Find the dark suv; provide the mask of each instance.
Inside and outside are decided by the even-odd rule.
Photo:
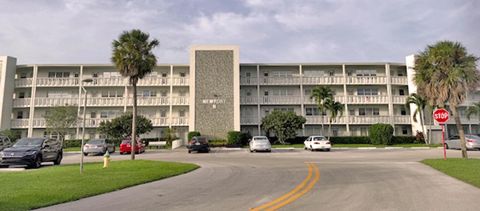
[[[55,139],[45,138],[22,138],[17,141],[12,147],[4,149],[0,154],[0,164],[5,166],[14,165],[26,165],[31,168],[39,168],[42,162],[52,162],[56,165],[59,165],[63,157],[63,152],[62,145],[61,141]]]
[[[189,153],[191,153],[192,151],[203,152],[207,152],[207,154],[210,150],[208,143],[208,139],[206,137],[198,136],[194,136],[189,142],[187,146],[188,152]]]

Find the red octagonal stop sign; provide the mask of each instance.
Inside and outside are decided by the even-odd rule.
[[[448,121],[449,117],[449,113],[446,109],[440,108],[441,109],[437,109],[433,112],[433,116],[435,120],[439,123],[444,123]]]

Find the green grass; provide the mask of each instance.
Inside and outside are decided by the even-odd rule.
[[[392,147],[438,147],[442,145],[440,144],[434,144],[430,145],[422,144],[405,144],[387,145],[383,145],[363,144],[335,144],[331,147],[335,148],[339,148],[354,147],[354,148],[361,147],[375,147],[379,148]],[[271,146],[273,147],[271,148],[282,148],[287,147],[302,148],[305,146],[302,144],[291,144],[283,145],[279,144],[275,144]]]
[[[424,160],[421,162],[448,175],[480,188],[480,159],[468,159],[454,158],[450,158],[446,160],[440,159],[430,159]]]
[[[80,152],[81,151],[81,147],[67,147],[69,148],[64,148],[63,151],[66,152]]]
[[[199,167],[193,164],[155,161],[139,160],[129,161],[118,161],[112,162],[109,168],[103,169],[103,163],[87,163],[84,167],[84,174],[79,174],[79,164],[62,166],[44,167],[36,170],[32,170],[17,172],[0,172],[0,186],[2,189],[0,192],[0,210],[27,210],[56,204],[113,191],[181,174],[191,171]]]

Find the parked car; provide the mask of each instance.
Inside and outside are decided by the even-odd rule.
[[[271,152],[271,145],[269,139],[265,136],[254,136],[249,143],[250,152],[255,152],[260,151]]]
[[[480,136],[476,135],[468,134],[466,136],[465,134],[466,148],[469,150],[473,150],[475,149],[480,150]],[[445,142],[445,147],[448,149],[461,149],[460,142],[460,137],[458,136],[452,136],[447,140]]]
[[[319,150],[323,150],[330,151],[331,149],[331,142],[328,140],[323,136],[309,136],[304,142],[304,149],[306,150],[308,149],[312,151]]]
[[[14,165],[26,165],[31,168],[39,168],[42,162],[52,162],[56,165],[60,164],[63,157],[63,150],[61,141],[55,139],[45,138],[22,138],[17,141],[12,147],[4,149],[0,154],[1,160],[0,164],[5,166]]]
[[[104,154],[108,151],[109,153],[113,153],[115,152],[115,148],[114,144],[110,141],[106,139],[91,139],[93,140],[89,140],[84,146],[83,152],[86,157],[89,154]]]
[[[122,141],[120,145],[120,154],[126,154],[131,153],[132,149],[131,144],[131,138],[127,138],[123,140]],[[137,154],[145,152],[145,144],[143,144],[140,138],[137,138],[136,142],[136,146],[134,146],[134,152]]]
[[[194,136],[188,143],[187,145],[188,153],[191,153],[192,151],[201,152],[206,152],[206,153],[210,152],[210,148],[208,143],[208,139],[206,137],[200,136]]]
[[[6,136],[0,136],[0,151],[5,150],[3,149],[8,148],[12,146],[12,143],[10,139]]]

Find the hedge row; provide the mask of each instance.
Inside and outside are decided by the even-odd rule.
[[[73,147],[80,147],[81,145],[81,139],[73,139],[69,140],[64,140],[63,145],[64,148]],[[164,138],[143,138],[145,139],[141,139],[146,146],[148,146],[150,141],[165,141]],[[122,140],[118,139],[110,139],[109,141],[114,143],[115,146],[119,146]],[[86,143],[89,140],[87,139],[83,141]]]
[[[330,141],[334,144],[371,144],[371,139],[367,136],[346,136],[344,137],[330,137]],[[416,138],[415,136],[393,136],[391,140],[392,144],[406,144],[417,143]],[[309,136],[298,136],[293,139],[289,139],[288,138],[287,143],[294,144],[303,144],[304,142],[308,137]],[[276,143],[277,139],[276,137],[269,137],[270,142],[272,143]]]

